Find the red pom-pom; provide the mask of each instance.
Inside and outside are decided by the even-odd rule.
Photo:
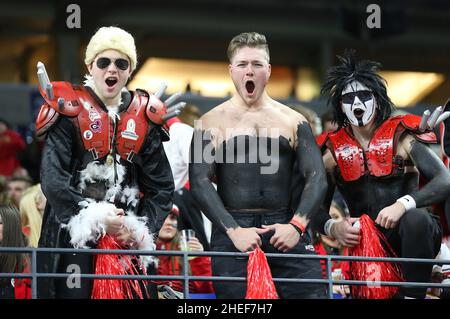
[[[278,295],[274,284],[269,266],[265,255],[263,251],[259,248],[250,253],[247,268],[247,290],[246,299],[278,299]]]
[[[144,295],[138,280],[128,280],[124,279],[120,280],[106,279],[95,279],[93,284],[92,299],[131,299],[136,298],[143,299]],[[136,267],[137,262],[136,257],[130,255],[106,254],[96,254],[95,269],[95,274],[107,275],[138,275],[140,274]],[[99,240],[97,248],[100,249],[124,249],[111,236],[106,235]],[[146,274],[145,268],[142,273]]]
[[[382,286],[375,284],[378,282],[403,282],[403,276],[399,264],[391,262],[378,262],[370,261],[366,262],[358,261],[353,261],[351,264],[351,276],[353,280],[359,280],[368,282],[367,286],[352,286],[352,297],[362,299],[385,299],[392,298],[398,291],[400,287],[386,286]],[[385,237],[376,226],[374,222],[369,216],[364,214],[360,219],[360,244],[350,249],[350,256],[380,257],[397,257],[395,253],[387,241]]]

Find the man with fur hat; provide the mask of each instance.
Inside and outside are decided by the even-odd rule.
[[[394,106],[386,92],[385,80],[377,73],[381,65],[377,62],[356,60],[353,52],[347,52],[343,57],[339,57],[340,64],[331,68],[322,87],[322,93],[328,97],[334,111],[334,118],[340,129],[325,135],[319,143],[322,148],[324,161],[328,176],[329,190],[325,205],[317,222],[321,232],[336,238],[343,246],[352,247],[358,245],[360,238],[360,229],[351,225],[356,219],[365,213],[377,224],[398,256],[410,258],[434,258],[439,250],[441,239],[441,230],[438,222],[425,208],[450,196],[450,175],[440,160],[426,144],[437,142],[433,132],[423,125],[421,117],[412,115],[391,116]],[[430,282],[432,264],[403,263],[403,274],[407,282]],[[329,206],[336,185],[348,205],[351,217],[339,222],[332,220],[328,214]],[[422,298],[425,296],[426,288],[406,287],[401,290],[404,297]],[[428,183],[419,189],[419,174],[427,179]]]
[[[85,62],[89,72],[83,87],[65,82],[46,82],[43,66],[38,64],[41,92],[45,101],[39,113],[36,124],[38,135],[47,134],[41,169],[42,189],[48,200],[43,219],[40,247],[77,248],[96,248],[107,234],[122,249],[133,249],[154,250],[153,237],[171,209],[174,185],[170,167],[161,142],[169,138],[163,126],[167,106],[159,100],[159,95],[152,95],[143,90],[129,91],[124,87],[138,63],[134,39],[128,32],[116,27],[101,27],[91,39],[86,50]],[[56,273],[77,273],[88,274],[97,273],[94,269],[96,259],[90,254],[42,254],[39,259],[39,272]],[[93,296],[93,280],[64,279],[50,280],[42,279],[39,283],[39,297],[50,298],[101,298],[102,294]],[[142,256],[133,260],[136,269],[144,269],[153,262],[153,256]],[[135,294],[145,297],[147,292],[142,291]]]

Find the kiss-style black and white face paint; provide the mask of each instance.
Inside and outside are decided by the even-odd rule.
[[[372,91],[363,84],[357,81],[353,81],[346,86],[342,92],[341,98],[342,104],[342,109],[345,114],[352,125],[357,126],[364,126],[371,122],[374,117],[377,106],[376,101],[372,92]]]

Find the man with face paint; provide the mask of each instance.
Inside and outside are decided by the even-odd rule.
[[[335,238],[343,245],[352,247],[358,244],[359,228],[351,226],[361,214],[368,214],[379,227],[398,256],[412,258],[435,258],[439,250],[441,239],[441,230],[438,221],[425,208],[450,196],[450,175],[440,160],[426,144],[436,142],[436,136],[430,131],[419,130],[421,118],[413,115],[390,117],[394,106],[387,95],[384,79],[378,75],[380,64],[372,61],[356,61],[353,52],[347,52],[344,57],[339,57],[340,64],[330,69],[321,93],[329,97],[339,129],[325,136],[319,143],[322,148],[324,161],[328,176],[329,190],[324,206],[316,222],[320,231]],[[330,201],[336,185],[349,207],[350,217],[340,222],[333,221],[328,214]],[[402,263],[404,279],[413,282],[430,282],[432,265],[422,264]],[[402,288],[401,292],[404,297],[423,298],[427,288]],[[419,174],[429,182],[419,190]]]
[[[265,89],[270,75],[269,52],[265,36],[257,33],[242,33],[233,38],[228,46],[229,69],[236,91],[232,98],[207,113],[197,122],[191,145],[190,174],[191,191],[205,214],[213,223],[211,247],[214,251],[237,252],[251,251],[259,247],[269,253],[282,253],[315,254],[306,230],[312,216],[317,212],[326,190],[326,177],[320,154],[309,125],[303,116],[269,97]],[[274,278],[321,278],[321,268],[319,260],[306,260],[267,258]],[[280,298],[320,298],[325,296],[323,286],[309,284],[275,283]],[[212,261],[213,274],[217,276],[246,276],[247,258],[215,257]],[[214,281],[214,288],[218,298],[244,298],[246,294],[246,284],[241,282],[226,282]],[[291,194],[292,177],[293,173],[298,173],[303,192]],[[294,161],[298,168],[298,172],[294,171]],[[212,183],[217,182],[217,192]],[[293,197],[300,198],[299,204]]]
[[[142,90],[128,91],[125,86],[136,67],[137,57],[134,39],[128,32],[116,27],[101,27],[91,39],[86,47],[85,64],[89,72],[84,86],[61,82],[46,82],[44,69],[38,64],[41,93],[45,99],[36,122],[38,134],[46,136],[41,169],[42,189],[47,199],[43,220],[39,247],[86,248],[95,248],[102,237],[107,233],[124,249],[154,250],[153,236],[158,230],[171,209],[174,184],[170,167],[161,142],[168,138],[161,124],[166,107],[157,97]],[[91,274],[95,272],[94,254],[39,254],[38,271],[46,273],[75,273]],[[64,279],[39,280],[39,298],[91,298],[93,280],[80,279],[76,282]],[[137,268],[142,269],[153,262],[151,256],[136,256]]]

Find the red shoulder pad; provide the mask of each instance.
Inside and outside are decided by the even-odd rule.
[[[402,118],[401,122],[404,127],[408,130],[412,132],[416,139],[417,139],[422,142],[427,143],[436,143],[437,141],[437,137],[435,133],[433,131],[427,130],[423,132],[419,132],[418,130],[421,120],[421,116],[413,115],[403,115]]]
[[[59,113],[49,106],[48,104],[44,103],[41,107],[38,115],[36,119],[36,132],[37,136],[41,136],[45,134],[48,130],[55,122],[58,118],[59,117]]]
[[[403,126],[407,129],[411,131],[417,131],[419,127],[422,117],[420,116],[410,114],[406,115],[398,116],[401,117],[401,122]]]
[[[149,120],[155,124],[160,125],[164,124],[164,120],[161,118],[167,113],[167,109],[164,103],[154,95],[150,93],[149,100],[146,110],[146,114]]]
[[[426,143],[437,143],[437,137],[435,133],[431,131],[427,131],[423,133],[415,133],[414,136],[420,141]]]
[[[82,106],[82,101],[79,100],[87,93],[84,87],[80,86],[75,86],[68,82],[63,82],[52,82],[54,95],[54,99],[50,99],[42,88],[39,87],[39,91],[47,104],[58,113],[71,117],[75,117],[80,113]],[[61,106],[58,105],[58,101],[59,97],[64,99],[64,104]]]
[[[323,132],[323,133],[316,137],[316,142],[320,150],[321,148],[321,151],[325,144],[328,139],[328,132]]]

